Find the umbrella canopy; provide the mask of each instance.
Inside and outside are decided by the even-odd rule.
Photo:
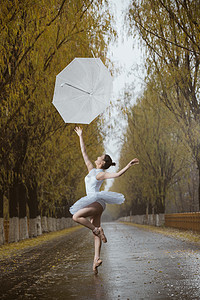
[[[59,73],[56,77],[56,81],[53,100],[54,105],[66,123],[75,123],[88,124],[100,114],[109,105],[112,86],[112,76],[99,58],[75,58],[72,62]]]

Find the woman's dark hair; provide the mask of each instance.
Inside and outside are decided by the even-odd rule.
[[[105,161],[105,163],[103,167],[103,169],[107,169],[111,166],[115,166],[117,164],[114,162],[112,162],[112,160],[110,156],[106,154],[105,155],[105,156],[103,160]]]

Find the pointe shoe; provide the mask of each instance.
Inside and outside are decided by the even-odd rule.
[[[107,243],[107,239],[102,228],[103,227],[99,227],[99,228],[101,239],[104,243]]]
[[[102,266],[102,261],[99,257],[98,259],[95,259],[93,265],[93,271],[96,276],[98,273],[98,269],[97,269],[101,264]]]
[[[102,228],[102,227],[97,228],[96,226],[94,230],[93,229],[93,234],[97,236],[105,243],[107,242],[107,239]]]

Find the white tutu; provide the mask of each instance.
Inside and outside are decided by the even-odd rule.
[[[71,206],[69,210],[72,215],[76,213],[79,210],[100,199],[109,204],[122,204],[125,200],[125,198],[123,194],[114,192],[101,191],[99,192],[89,193],[88,195],[81,198],[72,206]]]

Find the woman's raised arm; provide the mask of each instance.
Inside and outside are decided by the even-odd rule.
[[[88,169],[88,172],[90,172],[94,167],[92,163],[89,159],[86,151],[85,145],[83,139],[82,133],[82,129],[79,127],[77,127],[74,129],[78,136],[79,136],[80,142],[81,151],[83,156],[84,161]]]
[[[99,180],[110,179],[119,177],[125,173],[130,167],[136,164],[139,164],[139,160],[136,158],[135,158],[129,162],[124,168],[119,171],[115,173],[103,172],[99,172],[101,173],[97,174],[96,178]]]

